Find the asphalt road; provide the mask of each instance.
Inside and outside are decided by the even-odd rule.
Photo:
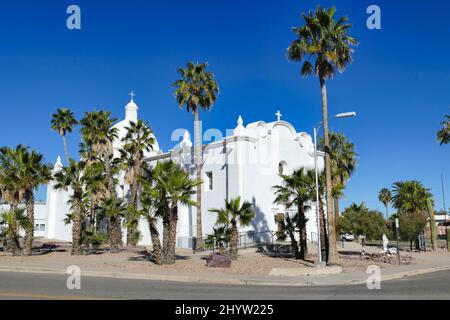
[[[67,290],[66,285],[67,277],[62,275],[0,272],[0,299],[171,299],[176,300],[189,299],[248,300],[330,299],[446,299],[450,299],[450,271],[443,271],[434,273],[392,281],[382,282],[380,290],[368,290],[365,285],[347,286],[303,287],[272,287],[250,286],[226,286],[137,280],[85,277],[81,278],[81,290]]]

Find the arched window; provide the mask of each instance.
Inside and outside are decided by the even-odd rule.
[[[286,174],[287,167],[287,163],[285,161],[281,161],[278,166],[278,173],[281,175]]]

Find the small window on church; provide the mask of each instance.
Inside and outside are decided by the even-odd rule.
[[[211,172],[206,172],[205,174],[206,178],[205,185],[206,190],[209,191],[213,190],[213,173]]]
[[[278,167],[278,171],[279,175],[287,174],[286,173],[287,163],[284,161],[283,161],[279,163]]]

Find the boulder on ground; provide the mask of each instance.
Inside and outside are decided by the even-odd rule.
[[[223,268],[230,268],[231,266],[231,259],[230,257],[218,254],[212,254],[206,258],[207,264],[206,262],[206,266],[210,267]]]

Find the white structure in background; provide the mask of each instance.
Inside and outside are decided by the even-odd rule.
[[[279,173],[288,174],[301,167],[314,170],[314,147],[311,136],[304,132],[298,133],[290,123],[281,120],[281,113],[277,111],[277,121],[267,123],[262,121],[254,122],[245,126],[241,115],[237,121],[237,126],[231,134],[220,141],[216,141],[204,146],[202,173],[203,184],[202,207],[203,235],[210,234],[217,218],[209,213],[208,209],[223,207],[225,199],[230,199],[238,196],[253,203],[256,213],[256,217],[250,226],[239,231],[258,231],[260,238],[270,241],[271,231],[277,231],[276,216],[287,212],[283,206],[274,204],[274,192],[272,187],[282,183]],[[71,241],[71,225],[65,225],[64,220],[69,211],[68,201],[70,192],[54,190],[53,183],[49,183],[47,189],[47,203],[36,206],[36,235],[51,239]],[[172,160],[181,165],[195,178],[194,152],[189,133],[185,131],[182,141],[170,152],[163,153],[156,142],[153,150],[144,156],[152,166],[158,161]],[[192,248],[192,238],[196,236],[196,207],[181,207],[179,214],[179,220],[177,234],[177,247]],[[130,121],[138,121],[138,108],[131,93],[131,100],[125,108],[126,112],[125,119],[114,126],[118,131],[119,138],[114,143],[115,156],[118,156],[122,138]],[[316,229],[315,205],[311,202],[311,209],[306,212],[308,220],[307,230],[310,240]],[[139,226],[142,236],[140,244],[145,245],[151,244],[147,222],[143,219]],[[119,196],[127,196],[128,187],[124,182],[124,176],[121,174],[117,191]],[[63,165],[59,156],[54,166],[54,172],[62,169]],[[323,154],[319,152],[319,169],[324,170]],[[289,213],[295,214],[295,207]],[[123,235],[126,239],[126,230],[124,229]]]

